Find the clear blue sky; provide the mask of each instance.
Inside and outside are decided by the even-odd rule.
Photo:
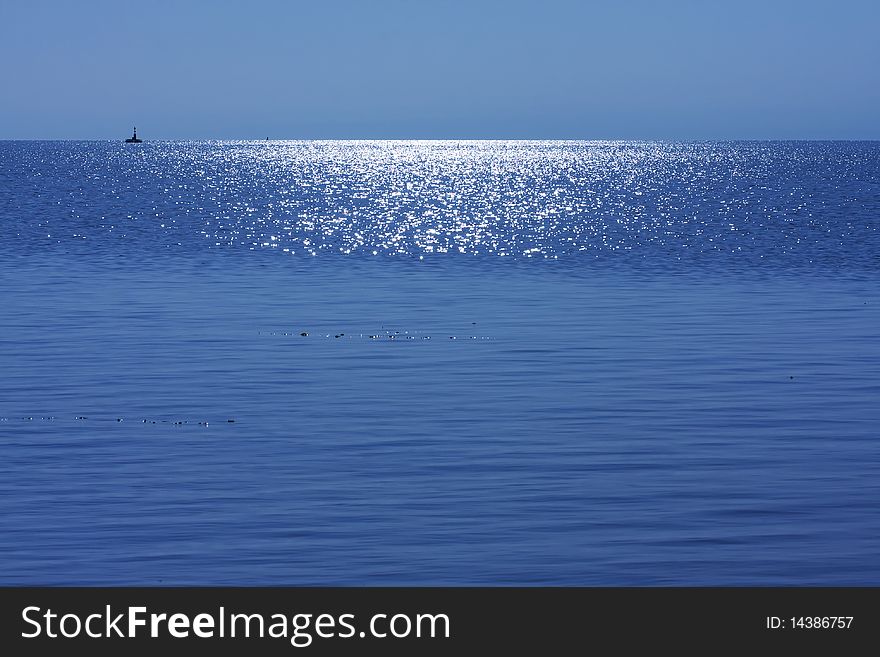
[[[567,0],[242,0],[238,1],[0,0],[0,138],[121,138],[136,124],[143,138],[813,138],[880,138],[880,3],[875,0],[605,0],[598,2]]]

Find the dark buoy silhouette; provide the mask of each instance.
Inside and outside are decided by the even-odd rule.
[[[131,138],[127,138],[124,143],[142,143],[143,140],[138,138],[137,135],[136,131],[136,127],[134,127],[133,130],[133,134]]]

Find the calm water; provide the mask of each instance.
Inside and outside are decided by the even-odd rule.
[[[0,584],[341,584],[880,585],[880,143],[383,142],[0,142]]]

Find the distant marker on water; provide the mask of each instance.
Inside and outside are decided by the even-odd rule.
[[[142,143],[143,140],[138,138],[137,135],[136,131],[136,127],[133,128],[133,133],[132,137],[126,139],[124,143]]]

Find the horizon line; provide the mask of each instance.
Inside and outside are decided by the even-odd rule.
[[[640,141],[645,142],[729,142],[734,141],[757,142],[809,142],[832,141],[880,141],[880,136],[876,137],[639,137],[630,137],[448,137],[262,137],[196,137],[174,138],[164,137],[142,138],[142,142],[246,141],[267,142],[349,141],[354,142],[379,141],[447,142],[514,141],[596,142]],[[85,141],[126,143],[124,137],[113,138],[105,137],[65,137],[61,138],[41,137],[0,137],[0,141]]]

